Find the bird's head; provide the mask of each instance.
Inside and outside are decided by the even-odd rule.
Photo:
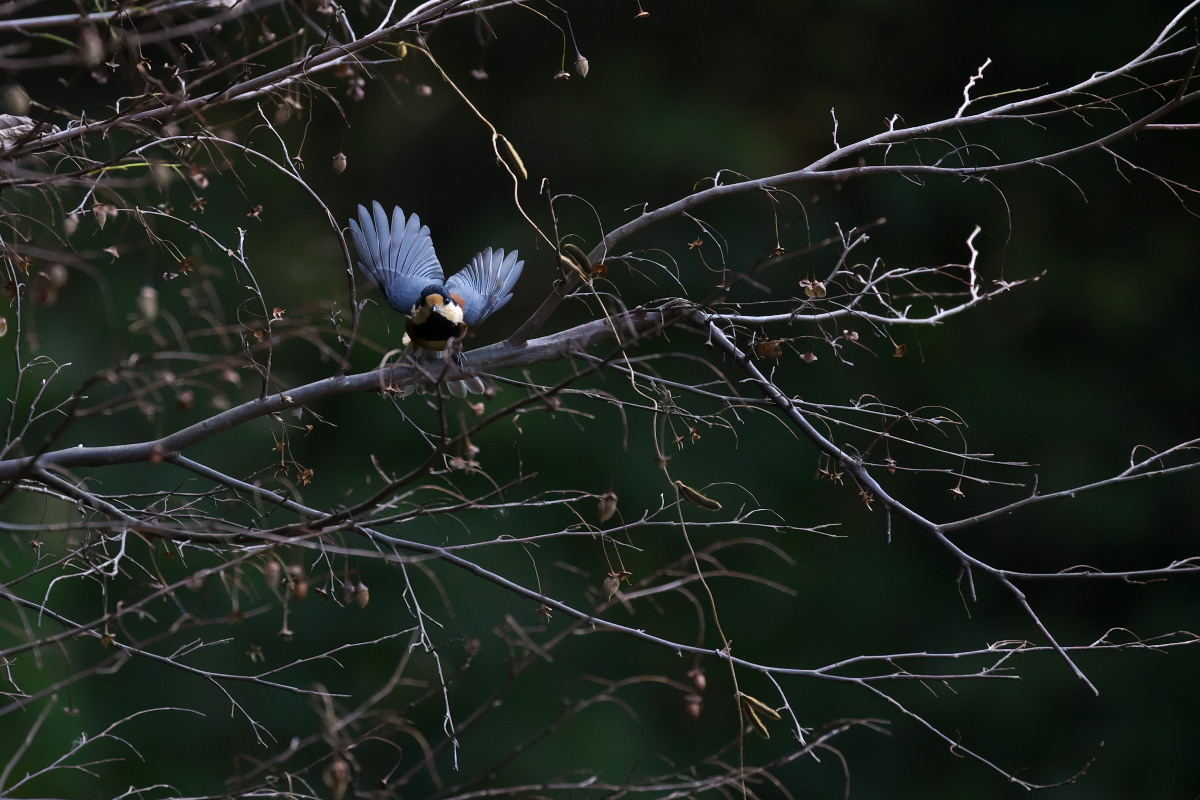
[[[453,325],[462,325],[464,309],[462,298],[458,295],[449,291],[444,285],[431,284],[423,290],[410,315],[413,324],[419,326],[430,320],[431,315],[436,315],[443,318]]]

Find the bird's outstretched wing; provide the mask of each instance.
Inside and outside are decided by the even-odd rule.
[[[428,228],[422,225],[416,213],[406,218],[399,207],[394,208],[390,222],[381,204],[373,201],[371,213],[362,205],[358,206],[358,220],[350,220],[351,235],[360,258],[357,266],[383,293],[391,306],[402,313],[410,314],[423,289],[431,283],[440,284],[443,280],[443,270],[436,256]]]
[[[487,248],[473,257],[469,265],[448,279],[445,284],[449,290],[462,296],[464,309],[464,322],[469,326],[477,325],[506,304],[512,298],[512,291],[523,269],[524,262],[518,259],[518,252],[514,251],[506,255],[504,250]]]

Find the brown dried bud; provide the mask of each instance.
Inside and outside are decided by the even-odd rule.
[[[103,229],[108,219],[114,216],[119,212],[116,206],[110,203],[96,203],[92,208],[92,214],[99,228]]]
[[[586,78],[589,71],[589,63],[587,58],[580,54],[577,57],[574,63],[574,68],[581,78]]]
[[[281,580],[282,567],[278,561],[270,559],[263,565],[262,570],[268,586],[272,588],[278,586]]]
[[[696,694],[688,694],[685,698],[685,711],[692,720],[698,720],[701,715],[703,708],[703,702],[702,697]]]
[[[290,565],[286,568],[288,584],[291,590],[292,598],[296,600],[302,600],[307,597],[309,589],[309,580],[302,567],[298,565]]]
[[[615,492],[609,491],[598,498],[598,515],[600,523],[604,523],[613,517],[617,509],[618,498]]]
[[[778,359],[782,357],[783,353],[781,340],[765,339],[756,343],[755,348],[756,354],[761,358],[771,358]]]
[[[332,157],[332,167],[335,173],[343,173],[347,166],[347,155],[343,152],[339,152]]]

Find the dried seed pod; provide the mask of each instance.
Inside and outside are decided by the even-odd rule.
[[[738,697],[744,706],[753,708],[760,714],[776,720],[783,719],[776,709],[760,700],[739,690]]]
[[[770,731],[754,709],[748,706],[743,705],[743,709],[747,718],[748,718],[754,731],[766,739],[770,739]]]
[[[685,698],[685,709],[689,717],[693,720],[698,720],[701,715],[703,708],[703,700],[701,696],[696,694],[688,694]]]
[[[777,720],[781,718],[778,712],[772,707],[749,695],[739,691],[737,695],[744,714],[749,720],[752,728],[764,738],[769,739],[771,734],[762,718],[765,717]]]
[[[347,155],[343,152],[339,152],[332,157],[332,168],[335,173],[343,173],[347,166]]]
[[[589,275],[585,272],[582,269],[575,260],[563,253],[559,253],[559,261],[570,270],[574,272],[586,282],[589,280]]]
[[[507,152],[509,157],[506,161],[511,160],[513,166],[522,179],[528,179],[528,173],[522,159],[521,158],[513,145],[508,139],[501,135],[497,135],[497,138]]]
[[[679,480],[675,480],[674,484],[680,496],[684,499],[703,508],[710,510],[719,510],[723,507],[719,502],[704,495],[695,489],[685,484]]]
[[[365,583],[359,581],[355,588],[355,601],[360,608],[364,608],[370,603],[370,593],[369,589]]]
[[[586,78],[590,69],[588,59],[581,54],[577,56],[574,65],[577,74],[582,78]]]
[[[565,254],[575,262],[582,271],[586,272],[591,270],[592,265],[587,253],[579,246],[571,242],[567,242],[562,245],[562,249]]]

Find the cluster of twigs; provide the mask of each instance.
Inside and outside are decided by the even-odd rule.
[[[513,181],[515,206],[557,257],[557,278],[520,289],[538,303],[507,340],[469,352],[469,369],[495,377],[504,392],[468,405],[441,395],[401,399],[400,387],[455,378],[461,366],[383,357],[389,348],[363,334],[364,309],[338,216],[304,177],[299,139],[281,125],[325,96],[336,108],[402,59],[429,56],[417,33],[435,22],[515,5],[457,0],[375,10],[365,34],[339,5],[173,0],[70,15],[17,13],[0,23],[0,66],[36,87],[39,70],[75,69],[73,81],[140,79],[136,92],[84,112],[54,106],[22,87],[0,143],[0,258],[10,293],[1,312],[5,414],[0,450],[0,528],[13,544],[4,566],[7,685],[0,715],[24,731],[0,775],[5,796],[23,796],[64,770],[103,773],[113,745],[139,750],[130,733],[153,711],[188,727],[199,713],[251,730],[260,750],[205,793],[440,797],[789,794],[779,775],[805,756],[822,756],[853,728],[886,729],[882,719],[810,720],[792,698],[806,681],[854,686],[964,754],[1028,789],[1041,785],[966,743],[894,686],[1017,678],[1023,658],[1048,651],[1093,691],[1077,654],[1135,647],[1163,651],[1196,643],[1185,632],[1147,639],[1106,633],[1087,643],[1062,641],[1022,590],[1029,581],[1147,581],[1196,572],[1193,557],[1141,569],[1014,571],[978,555],[960,533],[1032,505],[1196,468],[1196,439],[1132,456],[1128,468],[1094,483],[1041,492],[1025,466],[970,449],[961,419],[944,409],[905,410],[871,397],[840,405],[789,384],[778,363],[906,354],[903,330],[941,324],[1038,281],[1037,273],[1003,281],[985,277],[975,228],[947,263],[897,268],[872,249],[883,219],[794,239],[795,188],[880,175],[990,182],[1015,169],[1058,169],[1080,152],[1109,153],[1120,169],[1139,169],[1114,148],[1196,101],[1193,2],[1135,59],[1068,87],[975,97],[984,69],[969,79],[955,115],[840,144],[809,165],[756,179],[720,172],[699,189],[592,234],[534,225],[520,150],[487,121],[489,145]],[[882,652],[807,666],[740,654],[754,631],[733,628],[712,584],[731,579],[793,598],[794,584],[736,566],[745,551],[791,564],[796,536],[837,536],[836,523],[800,525],[759,504],[745,486],[694,486],[672,471],[671,453],[716,430],[744,438],[786,429],[795,459],[887,518],[914,527],[952,556],[970,578],[1002,587],[1041,637],[951,652]],[[303,191],[344,255],[344,296],[296,310],[273,306],[241,232],[234,241],[205,227],[202,215],[210,183],[257,181],[252,165]],[[534,781],[508,781],[509,770],[598,704],[616,704],[635,715],[650,691],[668,695],[692,718],[724,708],[729,718],[719,741],[686,763],[625,778],[563,770]],[[517,430],[544,411],[577,424],[579,437],[613,435],[597,418],[615,409],[623,442],[645,429],[662,478],[659,503],[636,508],[602,486],[604,469],[546,474],[480,450],[495,429]],[[490,763],[450,773],[470,739],[490,735],[513,687],[569,660],[574,640],[597,635],[689,663],[686,678],[660,670],[601,679],[526,739],[489,744]],[[55,709],[71,710],[101,677],[135,670],[215,691],[226,707],[214,715],[210,699],[145,700],[51,756],[39,741]],[[402,454],[357,453],[372,470],[329,476],[299,442],[330,424],[320,409],[334,400],[365,404],[372,393],[390,400],[407,445]],[[84,281],[94,286],[112,358],[87,374],[52,331],[57,296]],[[777,237],[752,258],[733,252],[702,210],[717,198],[768,196]],[[891,486],[904,473],[1010,491],[1008,499],[959,519],[939,519]],[[1064,117],[1090,123],[1072,147],[1016,157],[972,145],[974,131],[1014,121],[1047,126]],[[380,579],[392,588],[386,628],[335,640],[297,622],[299,601],[318,597],[338,614],[378,605]],[[133,317],[118,313],[99,263],[149,246],[174,266],[141,290]],[[477,665],[484,644],[455,611],[473,591],[518,599],[531,616],[505,613],[493,632],[504,664]],[[282,661],[254,648],[230,658],[230,627],[268,620],[281,638],[309,644],[306,653]],[[626,240],[679,217],[695,225],[696,240],[676,250],[628,250]],[[262,706],[260,695],[304,698],[312,721],[295,737]],[[356,686],[325,666],[390,659],[394,666]],[[266,424],[277,451],[250,466],[237,442]],[[652,274],[666,290],[655,301],[635,301],[618,275]],[[624,562],[667,535],[679,545],[638,576]],[[772,756],[756,761],[744,741],[754,731],[788,742]],[[160,304],[156,285],[185,285],[186,318]],[[633,617],[683,597],[693,616]],[[81,248],[71,234],[85,224],[109,242],[107,247]],[[564,301],[588,309],[585,321],[554,327]],[[382,360],[376,370],[353,372],[353,357],[366,349]],[[121,464],[145,469],[145,488],[130,489]],[[1167,176],[1153,176],[1186,202],[1193,189]],[[188,425],[172,422],[195,407],[212,409]],[[169,792],[167,769],[142,796]],[[223,269],[202,262],[195,252],[221,253]]]

